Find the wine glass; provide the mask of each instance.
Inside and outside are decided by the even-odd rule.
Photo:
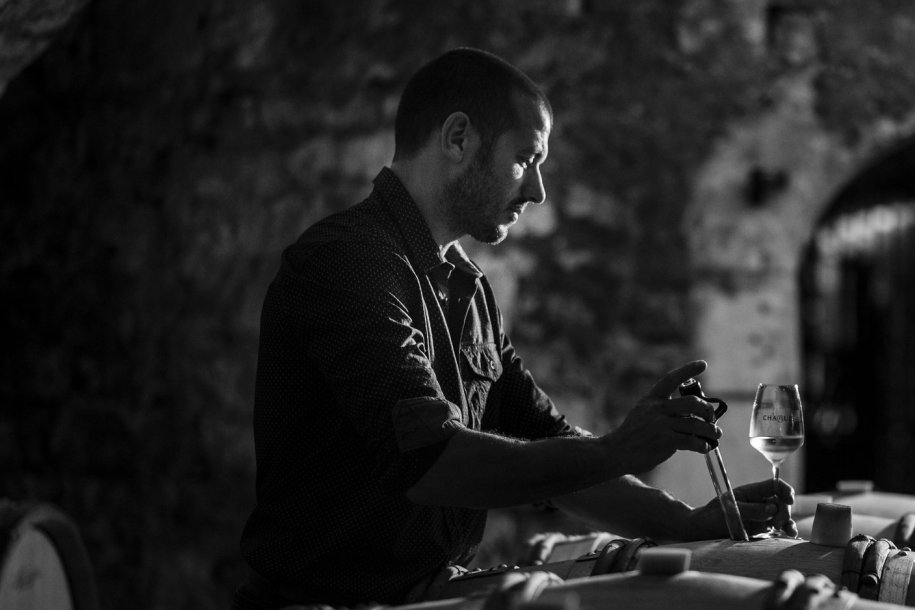
[[[749,443],[771,463],[773,476],[773,493],[777,489],[780,465],[792,453],[804,444],[804,426],[802,406],[797,385],[763,384],[758,385],[753,404],[749,430]],[[770,526],[769,531],[757,537],[778,537],[782,535]]]

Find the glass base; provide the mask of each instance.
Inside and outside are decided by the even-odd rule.
[[[750,540],[759,540],[779,538],[792,539],[798,539],[798,536],[790,536],[782,531],[771,528],[767,531],[763,532],[750,536]]]

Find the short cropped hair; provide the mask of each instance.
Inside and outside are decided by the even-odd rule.
[[[514,94],[519,93],[539,102],[552,121],[552,109],[544,92],[523,72],[506,61],[488,52],[471,48],[459,48],[447,52],[423,66],[407,83],[398,107],[395,123],[395,159],[407,159],[415,155],[427,141],[432,132],[440,127],[453,112],[464,112],[480,134],[483,146],[489,148],[501,134],[520,122]]]

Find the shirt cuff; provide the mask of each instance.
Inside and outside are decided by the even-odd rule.
[[[458,430],[465,427],[462,421],[461,410],[457,405],[440,398],[421,397],[399,400],[393,409],[393,424],[398,447],[402,453],[438,443],[448,439]]]

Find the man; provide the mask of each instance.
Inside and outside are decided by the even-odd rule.
[[[479,50],[458,48],[427,64],[407,84],[395,121],[395,160],[376,177],[372,194],[362,203],[314,225],[284,252],[281,267],[268,292],[263,309],[254,419],[257,460],[257,505],[242,535],[242,552],[254,572],[236,594],[236,608],[268,608],[296,602],[341,605],[404,602],[409,592],[450,564],[464,565],[472,559],[482,536],[487,509],[547,500],[615,533],[668,539],[704,539],[728,535],[716,500],[697,510],[629,475],[650,470],[681,449],[706,453],[720,436],[710,404],[696,397],[670,397],[680,383],[706,369],[702,360],[689,363],[663,376],[617,430],[594,438],[573,429],[534,382],[506,336],[499,310],[485,276],[465,255],[457,240],[466,235],[494,245],[502,240],[529,204],[542,204],[546,197],[540,169],[547,156],[553,115],[546,97],[528,77],[502,60]],[[777,511],[770,481],[738,489],[742,513],[752,531],[762,531]],[[790,486],[778,489],[782,505],[792,502]],[[776,525],[794,527],[783,510]]]

